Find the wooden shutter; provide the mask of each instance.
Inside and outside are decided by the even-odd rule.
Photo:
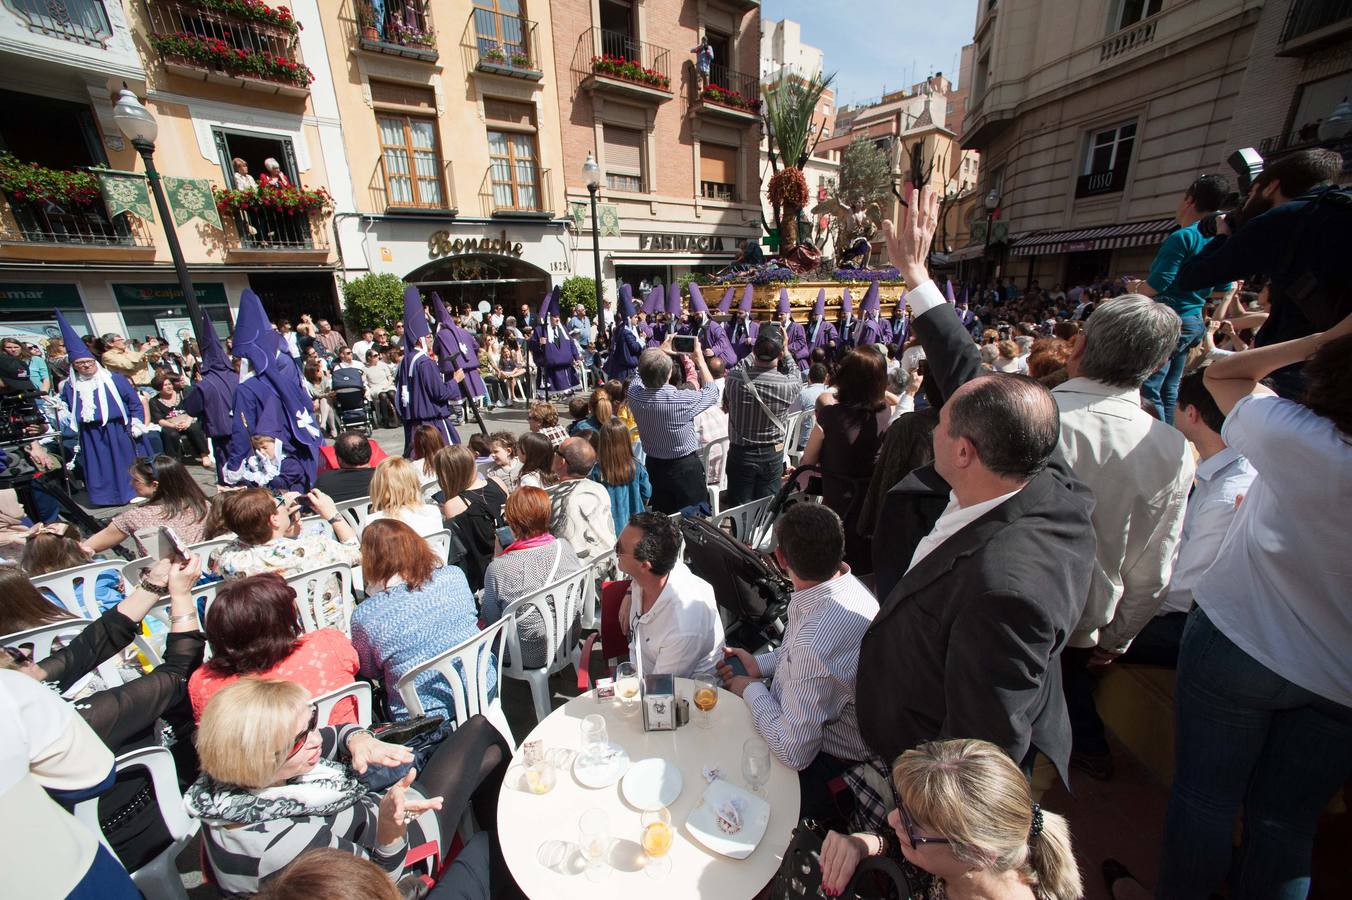
[[[390,82],[372,80],[369,84],[373,103],[425,110],[436,110],[435,92],[429,88]]]
[[[614,126],[607,124],[604,128],[604,151],[605,169],[608,174],[642,177],[642,153],[643,133],[638,130]]]
[[[738,153],[737,148],[700,142],[701,181],[737,185]]]
[[[484,98],[485,118],[495,127],[505,127],[518,130],[527,129],[534,130],[534,107],[529,104],[519,103],[498,99]]]

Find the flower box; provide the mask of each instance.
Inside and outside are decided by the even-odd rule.
[[[759,112],[760,100],[748,98],[736,91],[722,88],[716,85],[708,85],[701,92],[701,97],[704,101],[747,111],[753,113]]]
[[[235,47],[221,39],[203,37],[185,32],[173,34],[153,34],[149,36],[150,43],[163,57],[196,67],[224,72],[229,75],[263,80],[307,88],[315,76],[305,64],[261,50],[249,51]]]
[[[591,67],[594,74],[626,81],[666,91],[670,91],[670,78],[654,69],[644,67],[639,63],[626,58],[608,55],[598,55],[591,58]]]
[[[83,171],[50,169],[34,163],[21,162],[10,153],[0,154],[0,189],[15,203],[50,202],[61,206],[92,207],[101,200],[101,188],[96,175]]]
[[[227,215],[251,210],[268,211],[285,214],[323,215],[332,212],[334,200],[324,188],[312,189],[290,186],[284,187],[266,186],[255,189],[243,190],[213,188],[213,194],[218,211]]]

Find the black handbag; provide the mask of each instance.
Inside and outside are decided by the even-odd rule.
[[[806,900],[810,898],[827,899],[822,887],[821,852],[827,831],[812,819],[804,819],[795,827],[778,872],[771,886],[771,900]],[[838,896],[844,900],[875,898],[879,900],[909,900],[913,897],[911,884],[903,868],[890,858],[870,856],[861,861],[845,890]]]

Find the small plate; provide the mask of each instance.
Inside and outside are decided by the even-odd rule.
[[[753,852],[764,835],[768,824],[770,808],[766,800],[718,778],[707,787],[700,805],[690,812],[686,822],[689,833],[708,849],[734,859],[744,859]],[[734,834],[728,834],[717,823],[717,810],[734,801],[740,805],[739,810],[742,817],[742,828]]]
[[[613,743],[607,745],[607,750],[604,756],[598,760],[590,759],[579,752],[573,763],[573,773],[577,780],[585,787],[596,789],[612,785],[622,777],[630,767],[630,760],[626,751]]]
[[[644,811],[670,806],[680,795],[683,784],[682,776],[678,768],[666,760],[658,758],[649,758],[634,763],[624,777],[622,787],[624,798],[632,807]]]

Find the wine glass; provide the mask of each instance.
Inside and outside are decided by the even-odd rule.
[[[769,779],[771,768],[771,760],[769,748],[764,741],[759,738],[751,738],[744,742],[741,761],[742,773],[753,793],[760,794],[762,788]]]
[[[703,729],[710,729],[712,725],[713,711],[717,704],[719,693],[720,681],[715,675],[701,675],[694,678],[695,684],[693,699],[694,705],[698,711],[696,718],[696,726]]]
[[[607,814],[602,810],[593,808],[588,810],[580,817],[578,825],[579,837],[579,848],[585,862],[587,878],[591,881],[598,882],[604,879],[609,873],[609,868],[606,858],[610,849],[609,823]]]
[[[639,710],[638,702],[640,690],[640,686],[635,667],[631,662],[622,662],[617,667],[615,673],[615,685],[616,695],[622,702],[621,709],[623,716],[630,717]]]
[[[592,714],[583,718],[581,725],[582,755],[585,760],[593,764],[599,763],[604,757],[608,739],[606,724],[603,716]]]
[[[644,870],[649,877],[656,878],[666,877],[671,872],[671,862],[668,855],[673,839],[673,832],[671,828],[671,818],[668,808],[661,807],[656,809],[644,811],[641,816],[642,833],[641,842],[644,852]]]

